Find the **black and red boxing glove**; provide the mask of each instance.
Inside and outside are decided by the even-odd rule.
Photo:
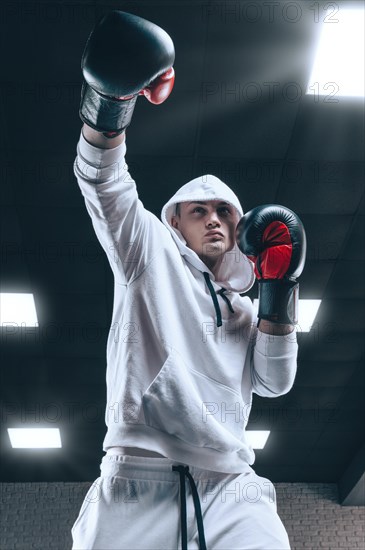
[[[240,221],[237,227],[237,243],[240,249],[249,259],[255,263],[255,272],[259,285],[259,305],[258,318],[281,324],[298,324],[299,285],[296,280],[302,272],[305,263],[306,249],[306,237],[304,227],[298,216],[292,211],[282,205],[262,205],[248,212]]]
[[[172,66],[175,58],[174,46],[171,38],[163,29],[153,23],[135,15],[120,11],[114,10],[100,19],[89,36],[83,55],[81,64],[84,80],[82,88],[79,114],[82,121],[97,131],[102,132],[107,138],[112,138],[120,134],[129,126],[138,95],[144,95],[151,103],[159,104],[166,100],[173,89],[175,74]]]

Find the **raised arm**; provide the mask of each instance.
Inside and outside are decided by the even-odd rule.
[[[159,220],[144,208],[138,196],[135,182],[129,173],[125,158],[126,149],[125,132],[131,121],[138,95],[144,95],[151,103],[160,104],[168,98],[174,83],[174,72],[172,65],[174,58],[174,47],[171,39],[165,31],[153,23],[134,15],[119,11],[112,11],[100,19],[89,37],[83,55],[81,64],[84,78],[79,114],[84,123],[77,149],[74,171],[96,234],[107,255],[116,279],[122,283],[130,281],[140,273],[152,258],[161,242],[160,233],[165,229]]]

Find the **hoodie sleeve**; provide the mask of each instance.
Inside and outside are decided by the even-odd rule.
[[[131,282],[135,278],[143,271],[153,258],[161,246],[162,239],[166,239],[166,229],[157,217],[145,209],[138,196],[135,182],[129,173],[125,159],[126,147],[125,141],[113,149],[101,149],[88,143],[81,132],[80,139],[77,146],[77,154],[74,164],[74,171],[97,237],[107,256],[115,277],[121,283]]]
[[[285,394],[289,392],[293,385],[296,374],[297,366],[297,354],[298,348],[296,335],[296,331],[284,336],[272,335],[266,334],[258,330],[256,336],[256,340],[253,351],[251,363],[251,379],[253,388],[253,392],[263,397],[277,397]]]

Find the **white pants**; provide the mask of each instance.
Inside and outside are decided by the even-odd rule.
[[[177,550],[181,548],[181,510],[179,473],[172,470],[172,466],[181,464],[166,458],[153,458],[116,455],[105,455],[100,465],[101,476],[95,480],[84,499],[79,515],[72,528],[73,550]],[[207,550],[255,549],[260,550],[290,550],[287,533],[277,513],[276,494],[273,484],[267,479],[257,475],[251,467],[243,474],[229,474],[202,470],[190,466],[189,471],[195,482],[200,500]],[[189,550],[199,550],[199,543],[196,515],[190,485],[186,482],[187,538]]]

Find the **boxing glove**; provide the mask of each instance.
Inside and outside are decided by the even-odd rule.
[[[301,274],[305,264],[306,248],[306,237],[304,227],[298,216],[288,208],[278,205],[262,205],[248,212],[239,222],[236,235],[239,248],[255,265],[255,274],[258,280],[259,288],[259,305],[258,318],[268,320],[275,323],[296,325],[298,320],[299,285],[296,279]]]
[[[82,88],[79,114],[82,121],[97,131],[102,132],[107,138],[112,138],[123,132],[130,124],[138,95],[144,95],[151,103],[159,104],[166,100],[173,89],[175,74],[172,66],[175,58],[174,45],[169,35],[157,25],[140,17],[125,12],[114,10],[100,19],[89,36],[82,57],[81,66],[84,78]]]

